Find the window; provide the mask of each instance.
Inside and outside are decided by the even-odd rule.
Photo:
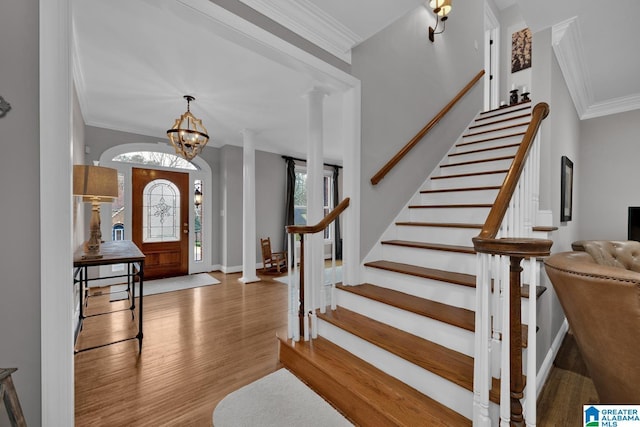
[[[298,167],[295,172],[294,210],[294,225],[307,225],[307,205],[306,182],[307,175],[306,168]],[[333,179],[330,171],[326,171],[323,180],[323,215],[326,216],[333,208]],[[331,232],[333,225],[332,224],[324,230],[324,239],[331,239],[332,234]]]
[[[173,154],[160,152],[140,151],[132,152],[120,154],[112,158],[112,160],[118,162],[133,163],[151,166],[158,166],[170,168],[193,170],[197,170],[198,168],[188,161]]]
[[[202,180],[195,180],[194,183],[194,249],[194,261],[198,262],[202,262],[202,212],[202,197],[203,195]]]
[[[170,181],[163,179],[157,179],[148,183],[143,191],[143,233],[142,240],[144,243],[155,242],[160,242],[179,241],[181,237],[180,216],[180,193],[178,188]]]

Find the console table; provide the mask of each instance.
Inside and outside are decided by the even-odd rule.
[[[83,329],[85,318],[107,315],[127,310],[131,312],[132,320],[135,320],[136,310],[136,280],[139,285],[139,297],[137,306],[138,330],[136,335],[114,341],[85,348],[73,350],[77,353],[129,340],[138,339],[140,353],[142,348],[143,330],[143,281],[145,256],[132,241],[124,240],[103,242],[100,248],[103,258],[83,258],[84,253],[81,247],[74,255],[74,284],[79,284],[80,301],[79,322],[79,332]],[[89,281],[107,278],[127,278],[127,298],[129,302],[129,307],[122,309],[103,312],[87,315],[85,310],[89,300]],[[88,271],[89,267],[99,267],[116,264],[126,264],[126,274],[95,277],[89,278]]]

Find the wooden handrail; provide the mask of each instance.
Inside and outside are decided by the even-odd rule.
[[[348,207],[350,202],[350,198],[346,198],[338,205],[318,223],[315,225],[308,225],[304,226],[298,225],[290,225],[286,227],[287,233],[307,234],[311,234],[319,232],[325,229],[332,222]]]
[[[480,79],[486,71],[482,70],[427,124],[392,158],[371,178],[372,185],[377,185],[399,162],[425,135],[428,132],[444,117],[448,112]]]
[[[508,171],[503,184],[499,192],[482,229],[478,236],[480,239],[492,239],[496,237],[507,209],[523,170],[528,153],[538,131],[542,121],[546,118],[549,113],[549,107],[547,103],[542,102],[537,104],[533,109],[532,118],[511,166]]]

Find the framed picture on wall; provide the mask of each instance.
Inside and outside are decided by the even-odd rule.
[[[573,181],[573,163],[567,156],[562,156],[561,161],[561,222],[571,221],[572,217],[572,203]]]
[[[512,48],[511,63],[512,67],[511,72],[514,73],[531,67],[532,63],[532,35],[529,28],[525,28],[512,34]]]

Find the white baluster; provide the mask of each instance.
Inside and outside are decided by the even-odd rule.
[[[500,425],[503,427],[508,427],[510,422],[510,335],[510,299],[509,295],[510,289],[509,279],[507,278],[505,282],[503,303],[502,310],[504,314],[502,325],[502,343],[501,366],[502,375],[501,376],[500,403]]]
[[[490,265],[490,260],[491,256],[487,254],[478,254],[478,271],[476,291],[476,334],[475,341],[476,357],[474,361],[474,426],[490,427],[491,423],[489,412],[490,365],[489,357],[490,337],[489,304],[490,280],[491,276]]]
[[[537,348],[536,338],[537,316],[537,294],[536,290],[537,284],[537,262],[536,258],[530,258],[529,263],[530,275],[529,286],[530,284],[528,314],[528,339],[527,362],[527,374],[526,397],[524,412],[526,425],[530,427],[535,427],[537,420],[536,406],[537,390],[536,354]]]

